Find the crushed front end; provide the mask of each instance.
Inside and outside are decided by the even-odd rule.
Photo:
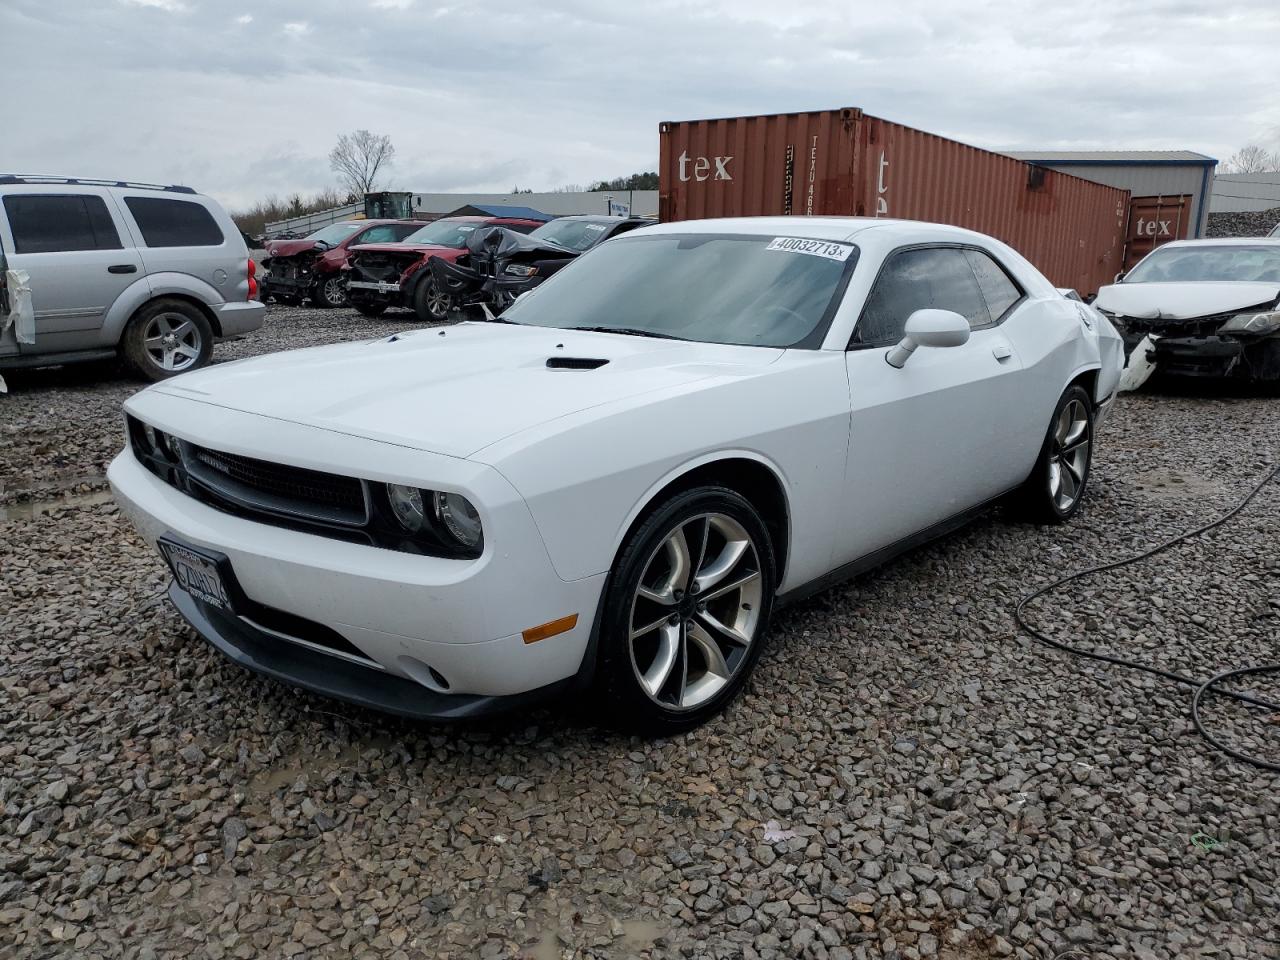
[[[1146,356],[1159,374],[1173,377],[1226,378],[1254,381],[1280,381],[1280,311],[1270,304],[1250,310],[1179,319],[1143,318],[1104,312],[1122,335],[1129,356],[1147,340]]]

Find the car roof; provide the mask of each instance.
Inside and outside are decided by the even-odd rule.
[[[858,236],[873,230],[890,244],[900,239],[911,242],[931,241],[970,242],[990,239],[985,235],[954,226],[918,221],[885,218],[845,217],[769,216],[694,220],[658,224],[644,228],[645,235],[668,232],[679,233],[718,233],[769,236],[788,236],[832,240],[855,240]]]
[[[1213,247],[1220,246],[1224,247],[1248,245],[1252,246],[1263,245],[1280,247],[1280,237],[1258,236],[1260,237],[1252,237],[1208,238],[1168,241],[1155,249],[1161,249],[1175,247]]]

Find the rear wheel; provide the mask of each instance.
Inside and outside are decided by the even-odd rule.
[[[386,311],[388,306],[385,301],[362,298],[349,298],[349,303],[353,307],[362,315],[371,318],[375,318],[379,317]]]
[[[347,302],[347,293],[345,279],[339,271],[334,273],[322,275],[313,288],[310,297],[311,301],[316,307],[325,308],[335,308],[344,306]]]
[[[211,357],[213,342],[212,330],[208,321],[199,309],[183,301],[171,299],[160,299],[144,306],[129,322],[122,339],[123,354],[135,371],[149,380],[158,381],[204,366]]]
[[[1064,392],[1055,408],[1041,451],[1031,475],[1014,496],[1014,504],[1022,514],[1035,521],[1045,523],[1062,523],[1075,514],[1086,492],[1090,473],[1094,422],[1093,406],[1088,392],[1078,384],[1073,384]]]
[[[707,486],[677,494],[657,508],[627,540],[611,574],[600,634],[601,665],[598,683],[604,707],[615,723],[648,735],[669,735],[693,728],[724,708],[741,690],[761,653],[774,595],[774,561],[772,547],[763,521],[750,503],[731,489]]]
[[[413,295],[413,307],[419,320],[424,323],[440,323],[447,319],[451,305],[451,297],[440,288],[433,278],[429,277],[422,280],[417,286]]]

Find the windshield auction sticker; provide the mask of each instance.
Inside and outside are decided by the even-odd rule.
[[[854,249],[853,245],[817,240],[786,237],[776,237],[767,245],[766,250],[778,250],[821,257],[838,261],[847,261]]]

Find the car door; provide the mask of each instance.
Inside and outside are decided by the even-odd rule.
[[[994,314],[963,247],[933,245],[898,249],[887,257],[864,303],[846,358],[852,414],[845,482],[846,501],[843,563],[859,558],[926,531],[1010,489],[1023,477],[1018,432],[1006,429],[1009,413],[1018,403],[1020,360],[999,322],[1017,306],[1013,302]],[[957,347],[917,349],[900,369],[885,360],[888,348],[901,339],[906,320],[915,310],[935,307],[959,313],[971,322],[970,340]]]
[[[90,192],[60,193],[52,191],[39,193],[15,192],[3,196],[5,244],[8,268],[29,273],[35,325],[34,344],[18,344],[21,353],[44,353],[100,347],[99,337],[109,306],[142,275],[141,260],[114,208],[101,196]]]

